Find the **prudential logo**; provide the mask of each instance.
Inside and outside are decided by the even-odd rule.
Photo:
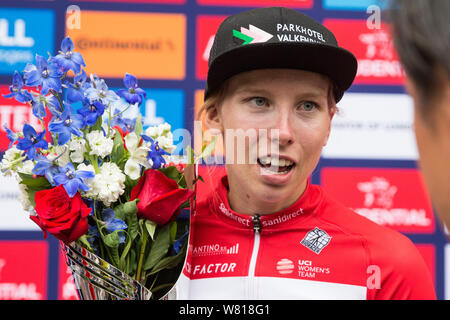
[[[0,74],[10,74],[16,70],[23,70],[27,63],[34,63],[35,53],[48,58],[48,52],[54,53],[54,13],[52,10],[36,9],[18,9],[0,8]]]

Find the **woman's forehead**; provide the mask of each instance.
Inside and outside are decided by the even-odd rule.
[[[327,95],[330,84],[330,80],[326,76],[316,73],[302,70],[292,69],[259,69],[238,74],[229,79],[227,94],[236,94],[251,91],[270,91],[279,87],[284,88],[295,89],[295,91]]]

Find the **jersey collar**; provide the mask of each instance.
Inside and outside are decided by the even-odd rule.
[[[313,185],[308,181],[304,192],[297,201],[287,208],[278,212],[266,215],[261,215],[260,218],[262,229],[276,229],[285,225],[297,222],[299,220],[314,213],[319,206],[323,196],[320,187]],[[216,190],[216,194],[210,204],[214,212],[227,223],[235,225],[236,227],[245,228],[253,228],[252,215],[238,213],[231,209],[228,200],[228,180],[226,175],[220,181]]]

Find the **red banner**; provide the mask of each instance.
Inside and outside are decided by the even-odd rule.
[[[382,23],[377,27],[368,26],[366,20],[325,19],[323,24],[334,33],[340,46],[345,48],[352,52],[356,57],[358,61],[358,71],[355,79],[354,84],[370,84],[393,85],[402,85],[405,79],[405,75],[394,48],[387,25]]]
[[[321,183],[327,193],[349,208],[377,223],[407,233],[432,233],[435,228],[435,222],[431,202],[425,188],[423,179],[419,171],[415,169],[386,169],[364,168],[324,168],[321,172]]]
[[[44,241],[0,241],[0,300],[45,300],[47,297],[47,281],[48,259],[48,244]]]

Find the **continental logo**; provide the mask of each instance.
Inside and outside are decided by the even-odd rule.
[[[99,39],[93,38],[80,38],[76,40],[75,46],[80,50],[105,49],[123,50],[144,51],[156,51],[163,50],[174,51],[176,46],[170,39],[163,41],[162,39],[146,40],[134,40],[124,41],[120,39],[100,38]]]
[[[83,10],[80,15],[81,19],[80,28],[67,30],[67,34],[73,39],[76,48],[83,56],[87,66],[86,73],[94,72],[101,77],[122,78],[125,72],[129,72],[139,78],[146,79],[165,79],[180,80],[185,78],[186,34],[186,15],[178,13],[155,13],[88,11]]]

